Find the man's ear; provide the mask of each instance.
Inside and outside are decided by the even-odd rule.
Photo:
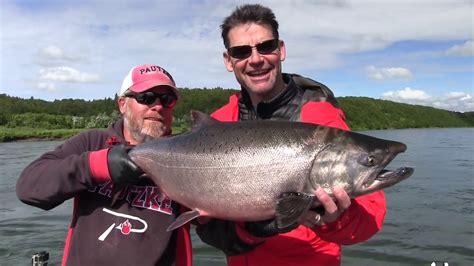
[[[226,68],[229,72],[233,72],[234,70],[231,57],[230,56],[226,50],[223,54],[223,57],[224,63],[226,67]]]
[[[124,97],[119,97],[118,100],[118,104],[119,110],[121,114],[124,114],[126,109],[126,98]]]
[[[279,43],[280,57],[280,61],[284,61],[286,57],[286,51],[285,44],[283,40],[280,40]]]

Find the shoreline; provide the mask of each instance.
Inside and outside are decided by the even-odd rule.
[[[58,137],[60,138],[44,137],[46,138],[36,137],[30,137],[28,138],[23,138],[7,139],[1,140],[0,143],[4,143],[19,142],[29,142],[46,141],[60,141],[68,139],[69,138]]]
[[[26,139],[22,139],[10,141],[8,142],[27,142],[44,141],[59,141],[68,139],[66,138],[28,138]]]
[[[58,141],[65,140],[86,130],[87,129],[52,129],[32,128],[28,128],[20,127],[16,128],[0,127],[0,143],[9,142],[23,142],[46,141]]]

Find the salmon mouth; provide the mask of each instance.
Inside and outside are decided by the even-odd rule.
[[[390,170],[384,169],[380,171],[372,181],[366,182],[363,186],[364,190],[373,191],[385,188],[393,185],[409,177],[413,174],[414,170],[412,167],[401,167],[395,170]]]
[[[384,181],[391,179],[404,179],[408,177],[413,173],[414,169],[409,167],[401,167],[394,171],[387,170],[385,169],[380,172],[377,176],[375,180]]]

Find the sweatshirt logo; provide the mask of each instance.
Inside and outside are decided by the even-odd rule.
[[[132,226],[128,219],[126,221],[122,223],[118,226],[120,229],[122,234],[127,235],[129,235],[131,231]]]
[[[145,220],[141,219],[138,217],[130,215],[117,212],[105,208],[101,209],[105,212],[110,214],[114,216],[121,217],[126,219],[125,221],[116,226],[116,225],[117,224],[113,223],[99,236],[98,240],[103,241],[104,241],[113,229],[115,229],[120,230],[123,235],[128,235],[131,233],[143,233],[147,230],[148,226]],[[130,220],[136,224],[142,225],[141,228],[134,228],[131,223]]]
[[[127,201],[131,206],[150,210],[160,212],[165,214],[172,215],[173,211],[172,200],[165,194],[160,192],[157,186],[145,186],[131,185],[125,187],[120,193],[117,199]],[[111,197],[113,190],[113,182],[109,181],[98,185],[88,191],[94,192],[104,196]]]

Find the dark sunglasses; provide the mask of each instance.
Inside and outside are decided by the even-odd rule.
[[[254,47],[257,49],[258,53],[266,55],[266,54],[270,54],[275,51],[278,47],[279,41],[278,39],[271,39],[273,40],[268,40],[258,44],[255,46],[246,45],[230,47],[227,50],[230,56],[235,58],[238,59],[244,59],[249,57],[252,53],[252,48]]]
[[[149,105],[155,103],[156,99],[158,98],[161,105],[166,108],[172,108],[176,105],[177,101],[177,98],[175,94],[169,93],[162,94],[149,91],[140,93],[134,92],[128,91],[130,92],[125,93],[124,96],[134,98],[138,103],[143,104]]]

